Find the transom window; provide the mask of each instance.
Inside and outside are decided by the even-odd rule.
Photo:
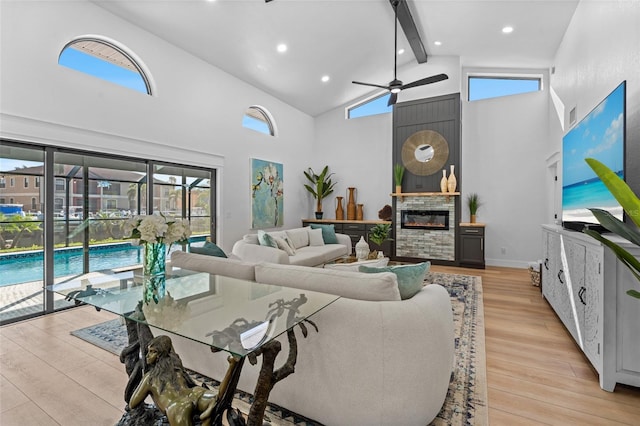
[[[89,38],[80,38],[69,43],[65,46],[59,56],[58,63],[64,66],[102,79],[146,94],[151,94],[151,88],[147,77],[142,70],[141,66],[123,49],[104,40]]]
[[[542,90],[542,78],[535,76],[528,76],[524,77],[514,76],[469,76],[468,81],[468,100],[472,101],[519,94],[534,92]]]
[[[259,106],[250,106],[245,112],[242,123],[243,127],[271,136],[275,136],[275,125],[270,113],[265,109]]]
[[[356,118],[387,113],[392,112],[394,106],[388,106],[387,104],[390,96],[390,92],[384,92],[371,98],[368,98],[351,106],[347,107],[346,111],[347,119],[351,119]]]

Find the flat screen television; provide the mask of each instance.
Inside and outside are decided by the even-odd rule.
[[[588,208],[599,208],[608,211],[618,219],[623,220],[623,209],[584,160],[588,158],[596,158],[624,179],[625,149],[626,93],[626,80],[615,89],[563,137],[562,150],[562,218],[563,227],[580,231],[586,227],[600,232],[604,231]]]

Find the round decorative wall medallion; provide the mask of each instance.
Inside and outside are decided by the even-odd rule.
[[[449,156],[449,148],[446,139],[438,132],[431,130],[423,130],[415,133],[408,137],[403,144],[401,153],[403,165],[411,172],[416,175],[423,176],[427,176],[439,172],[446,163]]]

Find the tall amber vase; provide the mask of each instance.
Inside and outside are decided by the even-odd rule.
[[[344,210],[342,205],[342,201],[343,197],[341,196],[337,196],[336,199],[337,203],[336,212],[336,219],[339,220],[343,220],[344,218]]]
[[[363,204],[357,204],[356,215],[356,220],[363,220]]]
[[[354,193],[356,189],[355,187],[349,187],[348,190],[347,216],[348,221],[349,220],[355,220],[356,218],[356,210],[355,193]]]

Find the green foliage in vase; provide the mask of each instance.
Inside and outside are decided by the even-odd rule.
[[[371,228],[369,235],[369,240],[379,246],[381,246],[385,241],[389,239],[389,235],[391,226],[391,224],[386,223],[384,224],[377,224]]]
[[[470,215],[476,215],[478,208],[483,204],[479,201],[479,197],[477,193],[470,193],[467,197],[467,202],[470,213]]]
[[[405,170],[405,168],[402,164],[396,163],[394,166],[394,176],[395,186],[401,186]]]
[[[640,225],[640,200],[622,179],[606,166],[597,160],[589,158],[585,160],[602,181],[624,210],[628,216],[635,223],[636,228],[621,221],[607,211],[595,208],[589,209],[603,227],[640,247],[640,230],[636,227]],[[593,230],[585,229],[584,232],[609,247],[623,264],[628,267],[637,280],[640,281],[640,261],[619,245]],[[640,300],[640,292],[632,289],[626,293]]]
[[[306,171],[302,171],[311,184],[312,185],[305,184],[304,186],[313,196],[317,201],[316,212],[322,212],[322,200],[332,193],[333,189],[337,182],[332,182],[331,176],[334,174],[329,172],[329,165],[325,166],[320,174],[316,174],[311,167]]]

